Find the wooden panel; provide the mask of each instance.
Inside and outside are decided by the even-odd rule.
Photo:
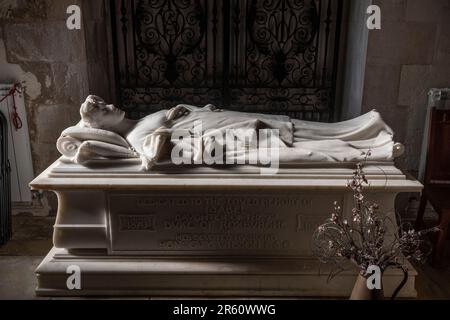
[[[431,181],[439,181],[441,182],[450,181],[450,110],[439,110],[435,107],[431,109],[430,126],[430,131],[428,149],[426,176],[425,182],[428,183]]]

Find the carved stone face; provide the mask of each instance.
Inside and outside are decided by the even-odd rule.
[[[80,111],[81,116],[84,123],[90,127],[94,128],[107,129],[113,129],[117,125],[123,120],[125,116],[125,112],[117,108],[113,104],[108,104],[101,98],[97,96],[93,95],[89,95],[81,106]]]

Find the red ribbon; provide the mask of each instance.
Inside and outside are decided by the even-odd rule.
[[[0,99],[0,103],[4,101],[8,96],[12,96],[13,104],[13,109],[11,113],[11,119],[13,124],[15,128],[15,130],[22,128],[22,121],[17,111],[16,103],[15,98],[15,93],[23,93],[18,89],[21,88],[21,84],[15,83],[8,93]]]

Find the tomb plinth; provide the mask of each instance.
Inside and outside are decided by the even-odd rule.
[[[349,297],[358,271],[350,268],[327,282],[329,270],[312,255],[311,237],[318,225],[330,216],[335,201],[348,213],[353,205],[353,196],[347,185],[355,167],[354,163],[292,164],[280,168],[276,175],[261,175],[259,169],[249,166],[239,166],[226,168],[162,166],[146,172],[139,170],[140,162],[135,159],[122,160],[98,160],[88,167],[58,160],[32,182],[31,187],[36,190],[51,190],[57,194],[59,205],[54,230],[54,246],[36,270],[38,280],[37,295],[50,296],[123,296],[127,295],[160,296],[256,296]],[[394,221],[394,201],[399,192],[420,192],[422,185],[404,174],[390,162],[369,162],[364,169],[370,184],[366,189],[369,198],[380,204],[380,211],[390,215]],[[403,278],[401,271],[388,270],[384,276],[385,295],[390,295]],[[81,290],[67,288],[68,268],[75,265],[80,268]],[[398,297],[416,297],[414,283],[416,271],[409,265],[409,278]]]

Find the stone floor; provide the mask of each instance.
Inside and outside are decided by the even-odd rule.
[[[35,299],[34,290],[36,282],[34,271],[37,266],[52,246],[51,235],[52,237],[52,226],[54,222],[54,218],[50,217],[35,217],[22,215],[13,217],[13,237],[7,245],[0,247],[0,299]],[[450,258],[448,254],[443,268],[436,269],[427,264],[415,266],[420,275],[416,278],[416,287],[419,299],[450,299]],[[446,248],[450,249],[450,242]]]
[[[52,246],[52,234],[54,221],[54,217],[35,217],[28,215],[22,215],[18,216],[13,216],[13,238],[4,246],[0,246],[0,299],[35,299],[34,291],[36,284],[34,270]]]

